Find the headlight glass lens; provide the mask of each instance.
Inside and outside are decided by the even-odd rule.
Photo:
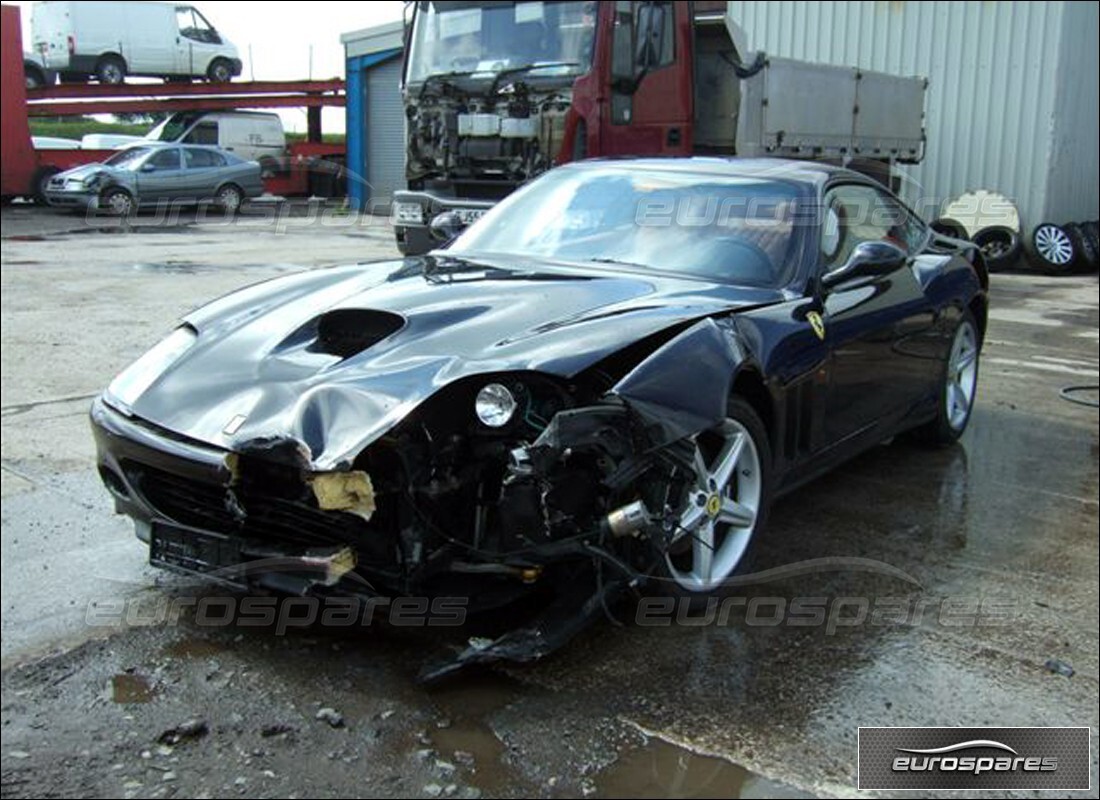
[[[108,395],[128,410],[160,375],[192,345],[198,336],[193,327],[186,325],[178,328],[129,366],[112,381],[107,390]]]
[[[516,400],[512,392],[502,384],[492,383],[485,386],[478,392],[475,402],[475,412],[479,420],[488,427],[499,428],[507,424],[514,416],[517,406]]]

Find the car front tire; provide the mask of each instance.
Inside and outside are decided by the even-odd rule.
[[[695,437],[695,476],[685,488],[671,543],[664,555],[658,576],[664,584],[665,593],[674,596],[704,598],[717,594],[730,584],[730,579],[751,569],[752,553],[766,520],[771,498],[771,451],[766,427],[752,406],[740,397],[730,399],[726,419],[719,425]]]
[[[133,197],[127,190],[117,187],[107,188],[101,195],[99,207],[113,216],[128,218],[133,214],[135,206]]]

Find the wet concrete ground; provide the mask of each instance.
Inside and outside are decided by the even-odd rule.
[[[702,609],[665,625],[639,625],[635,608],[614,609],[627,624],[602,623],[552,658],[531,667],[489,670],[428,691],[412,678],[438,639],[428,634],[295,629],[282,636],[256,627],[200,625],[187,613],[177,625],[94,626],[119,599],[142,600],[141,608],[213,591],[151,570],[124,520],[113,516],[95,475],[85,416],[89,397],[187,310],[222,291],[290,269],[390,254],[389,231],[381,226],[334,228],[306,219],[275,235],[270,222],[245,218],[231,227],[189,224],[161,233],[63,233],[65,220],[15,219],[5,210],[0,279],[2,362],[2,777],[3,795],[237,796],[371,794],[459,796],[855,796],[855,731],[859,725],[1089,725],[1093,730],[1093,792],[1097,784],[1098,669],[1097,412],[1059,399],[1061,386],[1098,383],[1097,279],[994,275],[991,319],[974,418],[960,445],[932,452],[903,441],[876,449],[780,502],[772,516],[757,568],[776,568],[771,580],[741,587],[713,615]],[[191,719],[204,724],[171,736],[161,735]]]

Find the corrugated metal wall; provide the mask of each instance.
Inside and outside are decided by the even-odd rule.
[[[930,78],[926,118],[928,144],[923,164],[906,168],[926,200],[918,202],[918,192],[912,185],[904,193],[928,216],[934,216],[940,202],[969,189],[990,188],[1016,199],[1026,226],[1047,218],[1063,221],[1096,216],[1097,107],[1096,3],[1030,2],[793,2],[732,2],[734,16],[747,32],[750,47],[781,56]],[[1077,178],[1082,187],[1071,191],[1052,182],[1052,147],[1061,147],[1072,163],[1090,150],[1088,179]],[[1077,52],[1059,49],[1064,37],[1073,41]],[[1061,90],[1073,96],[1055,104]],[[1075,40],[1091,37],[1090,44]]]
[[[395,190],[404,188],[405,130],[405,119],[400,91],[400,81],[402,62],[400,58],[393,58],[368,70],[366,77],[367,90],[366,139],[367,178],[371,189],[371,199],[377,203],[389,203]]]
[[[1059,59],[1059,73],[1052,128],[1050,179],[1047,195],[1045,218],[1054,221],[1077,221],[1100,218],[1100,113],[1097,108],[1100,95],[1100,50],[1096,44],[1100,25],[1100,5],[1094,2],[1066,2],[1063,20],[1063,33]]]

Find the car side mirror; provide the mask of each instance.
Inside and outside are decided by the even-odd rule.
[[[144,163],[140,168],[140,172],[145,173],[149,173],[153,172],[157,170],[157,165],[150,163]]]
[[[448,243],[460,234],[467,227],[456,211],[445,211],[434,217],[430,222],[429,229],[432,238],[441,243]]]
[[[821,280],[822,286],[827,289],[854,278],[883,276],[903,267],[908,259],[908,254],[898,246],[886,241],[868,241],[860,244],[855,248],[845,264],[825,274]]]

